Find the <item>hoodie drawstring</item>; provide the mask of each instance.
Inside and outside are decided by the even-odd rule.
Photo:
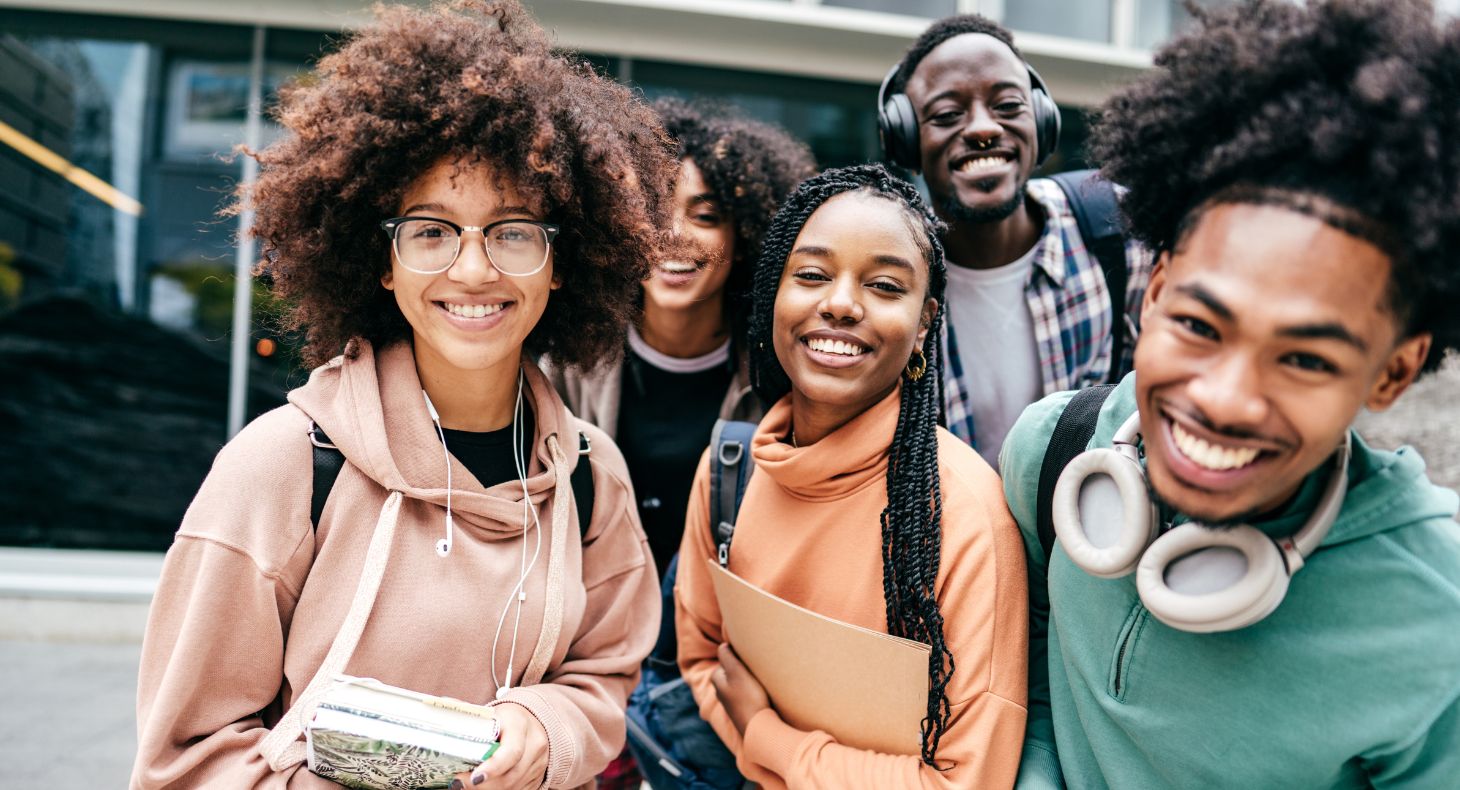
[[[356,647],[375,602],[388,560],[403,496],[400,491],[392,491],[382,507],[368,549],[352,603],[324,659],[310,682],[260,744],[260,750],[273,770],[280,771],[304,761],[306,757],[305,743],[299,739],[307,716],[311,717],[321,697],[344,671]]]
[[[541,631],[530,661],[524,672],[522,685],[530,685],[542,682],[560,638],[564,613],[564,588],[563,581],[571,492],[570,472],[556,434],[548,436],[547,441],[555,472],[555,480],[552,510],[550,548],[546,577],[546,587]],[[582,464],[587,459],[578,459]]]

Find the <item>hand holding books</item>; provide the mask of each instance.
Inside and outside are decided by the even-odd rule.
[[[492,710],[498,722],[500,746],[492,755],[473,771],[457,774],[451,786],[455,790],[466,788],[489,790],[517,790],[542,786],[547,767],[548,747],[547,733],[536,717],[524,707],[513,703],[495,705]]]

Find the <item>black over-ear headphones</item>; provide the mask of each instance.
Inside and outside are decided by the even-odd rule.
[[[921,171],[919,143],[919,124],[911,101],[902,91],[888,95],[889,87],[902,66],[900,61],[888,73],[882,82],[878,94],[878,128],[884,161],[915,171]],[[1031,85],[1031,103],[1036,125],[1036,166],[1042,164],[1056,148],[1061,128],[1061,117],[1059,109],[1037,71],[1025,62]]]

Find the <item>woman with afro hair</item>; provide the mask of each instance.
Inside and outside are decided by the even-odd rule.
[[[678,547],[694,465],[707,443],[716,418],[757,421],[764,410],[751,391],[744,351],[750,273],[768,225],[781,201],[799,182],[815,173],[815,163],[807,147],[779,128],[742,117],[727,107],[664,97],[652,105],[679,150],[679,169],[671,199],[670,231],[680,246],[653,264],[642,288],[643,312],[630,327],[623,362],[590,370],[552,365],[548,369],[570,409],[614,438],[626,458],[639,500],[639,512],[661,575]]]
[[[673,585],[671,562],[679,546],[693,472],[717,418],[756,421],[764,412],[750,385],[744,346],[750,275],[763,236],[779,204],[799,182],[815,173],[815,162],[806,146],[778,127],[745,118],[730,107],[708,102],[661,98],[652,105],[678,149],[680,164],[671,199],[669,229],[679,247],[654,263],[642,289],[643,312],[630,327],[622,361],[589,370],[544,360],[544,368],[573,412],[613,437],[623,453],[636,489],[638,511],[664,585]],[[682,756],[706,776],[724,774],[728,783],[739,784],[731,756],[710,746]],[[657,673],[675,675],[672,630],[665,631],[649,662]],[[669,784],[646,754],[642,769],[664,787]],[[614,768],[625,771],[630,759]]]
[[[1005,492],[1027,545],[1031,594],[1030,718],[1020,788],[1454,788],[1460,785],[1460,551],[1456,493],[1433,485],[1413,448],[1388,452],[1369,447],[1351,426],[1362,409],[1384,410],[1460,341],[1460,25],[1442,29],[1425,0],[1251,0],[1209,15],[1158,53],[1154,71],[1116,94],[1101,111],[1090,148],[1109,178],[1128,188],[1121,205],[1132,233],[1160,256],[1144,298],[1133,371],[1094,408],[1090,393],[1053,395],[1026,409],[1003,448]],[[1085,429],[1074,460],[1055,449],[1079,428]]]
[[[754,465],[728,548],[710,534],[710,459],[702,458],[695,478],[680,556],[676,609],[680,666],[702,713],[732,752],[745,776],[765,788],[926,788],[1009,787],[1014,780],[1026,716],[1027,610],[1023,551],[994,472],[978,453],[938,425],[939,335],[946,275],[938,224],[912,187],[875,164],[832,170],[805,182],[786,200],[769,230],[754,278],[749,344],[754,388],[771,406],[750,443]],[[727,639],[708,564],[717,559],[748,583],[827,618],[930,645],[926,707],[916,754],[884,754],[840,743],[836,731],[803,731],[785,721]],[[881,711],[864,711],[875,722]]]
[[[649,261],[660,259],[675,160],[653,113],[626,90],[560,54],[515,0],[459,0],[425,9],[391,5],[282,95],[278,116],[289,135],[257,155],[262,175],[239,204],[256,211],[265,274],[307,339],[303,357],[317,369],[286,405],[257,419],[222,449],[168,552],[146,632],[138,693],[139,743],[132,787],[334,787],[306,767],[300,732],[322,694],[341,673],[490,707],[500,727],[500,750],[452,784],[498,788],[586,785],[623,747],[624,705],[659,628],[657,575],[638,520],[624,461],[606,434],[574,418],[531,360],[544,352],[568,364],[587,365],[617,352]],[[318,451],[344,460],[330,488],[315,490]],[[592,508],[574,500],[580,474],[594,493]]]

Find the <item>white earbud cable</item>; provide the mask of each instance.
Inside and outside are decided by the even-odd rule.
[[[499,618],[491,649],[493,682],[497,687],[497,699],[502,699],[511,687],[517,641],[523,605],[526,599],[525,584],[540,555],[542,539],[542,533],[537,509],[531,504],[527,481],[527,462],[524,449],[526,437],[522,434],[523,426],[524,407],[523,392],[525,375],[519,371],[518,389],[514,412],[512,440],[514,461],[522,491],[524,529],[519,567],[519,581],[510,593]],[[498,680],[496,672],[495,658],[505,619],[515,600],[517,605],[505,683]],[[527,561],[527,529],[536,527],[536,540],[531,561]]]

